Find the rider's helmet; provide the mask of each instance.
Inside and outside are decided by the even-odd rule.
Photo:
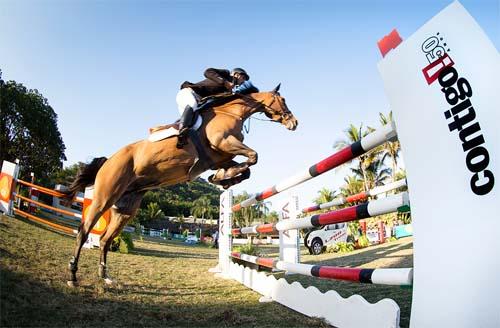
[[[246,71],[242,68],[234,68],[231,72],[231,76],[235,77],[235,74],[239,74],[243,76],[245,80],[249,80],[250,77],[249,76]]]

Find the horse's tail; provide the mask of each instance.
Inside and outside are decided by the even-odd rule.
[[[78,191],[83,191],[85,187],[89,186],[94,184],[96,176],[99,170],[104,164],[108,159],[105,157],[98,157],[100,158],[95,158],[88,164],[82,164],[79,169],[77,175],[72,183],[69,187],[64,193],[65,194],[64,198],[70,199],[74,198]]]

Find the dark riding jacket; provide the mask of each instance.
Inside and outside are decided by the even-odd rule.
[[[228,82],[232,82],[232,78],[229,70],[222,69],[208,68],[204,73],[205,79],[197,83],[193,83],[186,81],[181,85],[180,89],[186,88],[190,88],[197,94],[202,98],[210,96],[227,92],[232,92],[233,90],[229,87]],[[247,94],[256,92],[260,91],[250,83],[250,87],[244,89],[239,93]]]

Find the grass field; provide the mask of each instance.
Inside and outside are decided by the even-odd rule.
[[[212,327],[327,327],[321,319],[311,319],[275,303],[258,303],[259,295],[236,282],[214,278],[207,270],[217,264],[217,250],[201,246],[188,246],[179,242],[160,242],[151,240],[135,241],[135,250],[130,254],[109,253],[108,261],[110,274],[116,281],[115,285],[107,286],[97,278],[99,250],[84,250],[79,265],[79,287],[72,289],[66,286],[67,273],[66,268],[74,246],[74,239],[39,227],[23,220],[0,216],[0,326],[82,327],[147,326]],[[411,238],[346,254],[323,254],[315,257],[303,253],[302,262],[320,262],[324,264],[343,266],[386,267],[411,267],[413,260]],[[318,279],[295,275],[285,278],[289,281],[300,281],[304,286],[313,285],[323,291],[334,289],[344,297],[357,293],[372,303],[387,297],[394,299],[401,308],[401,327],[408,327],[411,302],[411,290],[397,287],[357,284]],[[277,253],[276,247],[267,247],[262,250],[272,255]]]

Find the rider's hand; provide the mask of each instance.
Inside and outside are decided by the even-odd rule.
[[[232,90],[232,89],[234,86],[234,84],[228,81],[226,81],[225,80],[224,85],[228,90]]]

